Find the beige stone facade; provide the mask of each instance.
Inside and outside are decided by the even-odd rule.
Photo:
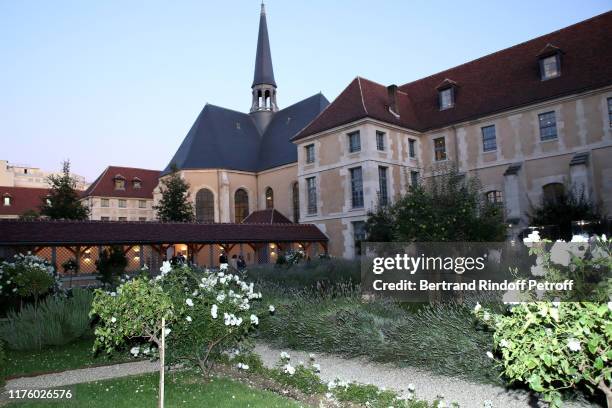
[[[9,187],[42,188],[49,188],[50,186],[47,181],[48,177],[51,175],[61,175],[61,172],[48,172],[44,171],[39,168],[25,165],[12,164],[5,160],[0,160],[0,186]],[[79,190],[85,190],[88,186],[88,184],[83,176],[72,174],[70,175],[77,181],[76,188]]]
[[[121,221],[149,221],[157,219],[153,207],[153,199],[137,198],[123,198],[108,196],[103,197],[91,196],[84,199],[83,202],[90,210],[90,220]]]
[[[405,192],[412,181],[411,172],[418,172],[418,177],[428,177],[433,166],[446,162],[457,163],[460,171],[478,175],[483,185],[483,193],[497,191],[504,204],[506,218],[521,228],[527,224],[526,213],[541,200],[544,186],[556,183],[582,190],[608,214],[612,214],[612,130],[607,103],[612,96],[612,88],[608,87],[544,102],[426,132],[418,132],[367,118],[300,139],[297,143],[298,151],[298,176],[300,188],[301,221],[315,223],[330,237],[330,253],[334,256],[351,257],[355,255],[355,233],[359,234],[360,222],[365,220],[367,211],[376,207],[381,189],[378,167],[387,167],[387,192],[390,202]],[[557,138],[541,141],[538,114],[555,111]],[[353,206],[350,169],[362,168],[363,205]],[[495,126],[496,149],[483,152],[482,127]],[[308,212],[307,181],[314,177],[316,188],[316,210]],[[435,160],[434,139],[444,139],[446,160]],[[361,149],[350,154],[349,135],[359,131]],[[306,164],[306,148],[314,145],[314,163]],[[574,156],[586,152],[588,159],[583,163],[570,165]],[[377,131],[384,136],[384,151],[377,150]],[[508,168],[514,164],[521,165],[515,174],[508,174]],[[414,140],[414,157],[410,157],[409,140]]]

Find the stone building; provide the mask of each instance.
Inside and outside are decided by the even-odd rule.
[[[90,219],[106,221],[149,221],[157,218],[153,209],[153,192],[157,185],[160,171],[125,167],[110,166],[83,192],[81,201],[90,209]]]
[[[61,176],[62,172],[47,172],[37,167],[30,166],[11,163],[5,160],[0,160],[0,186],[5,187],[16,187],[46,189],[50,187],[47,180],[50,175],[56,175]],[[76,181],[76,190],[85,190],[88,186],[85,177],[75,174],[70,174]]]
[[[442,163],[455,163],[461,172],[479,175],[488,199],[504,207],[506,220],[517,229],[527,226],[527,212],[545,196],[551,199],[570,188],[583,192],[608,214],[612,213],[612,66],[612,11],[560,30],[410,83],[386,86],[360,77],[355,78],[327,109],[293,138],[298,148],[298,173],[302,221],[315,223],[329,236],[331,255],[351,257],[359,251],[356,242],[361,240],[367,211],[396,198]]]

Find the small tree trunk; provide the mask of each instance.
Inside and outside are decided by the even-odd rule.
[[[607,406],[608,408],[612,408],[612,390],[609,388],[602,377],[598,385],[598,388],[605,394],[606,398]]]
[[[161,343],[159,348],[160,366],[160,374],[159,393],[159,397],[158,408],[164,408],[164,381],[165,359],[165,318],[162,317],[161,326]]]

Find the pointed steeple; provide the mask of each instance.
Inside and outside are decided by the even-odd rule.
[[[254,75],[252,87],[264,84],[276,87],[274,76],[267,26],[265,7],[264,3],[262,1],[261,9],[258,38]]]

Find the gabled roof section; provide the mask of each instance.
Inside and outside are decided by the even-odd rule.
[[[291,138],[307,125],[324,109],[329,105],[328,100],[320,93],[319,93],[281,110],[275,113],[263,136],[259,147],[258,170],[264,170],[291,163],[297,162],[297,150],[295,145],[291,142]]]
[[[160,170],[152,170],[136,168],[109,166],[104,171],[81,195],[82,198],[91,196],[102,197],[117,197],[134,198],[153,199],[153,191],[157,185],[160,174]],[[115,179],[120,179],[125,180],[125,190],[115,189]],[[133,181],[140,181],[140,188],[135,188]]]
[[[386,87],[359,77],[352,81],[327,109],[293,139],[297,140],[366,117],[372,118],[420,131],[435,129],[503,111],[589,90],[612,85],[612,27],[612,12],[608,12],[571,26],[494,53],[422,79],[402,85],[397,93],[400,118],[396,118],[389,114]],[[539,59],[542,53],[562,49],[561,75],[553,80],[541,81],[539,73]],[[438,103],[438,90],[441,85],[447,85],[449,80],[457,84],[454,108],[440,111]]]
[[[176,165],[178,169],[184,170],[189,169],[208,169],[219,168],[253,172],[257,170],[257,154],[259,150],[260,136],[251,117],[247,114],[212,105],[206,104],[177,151],[164,171],[164,175],[170,172],[172,164]]]
[[[256,56],[254,75],[254,78],[252,86],[264,84],[272,85],[276,87],[274,76],[267,26],[265,7],[262,2],[261,9]]]
[[[368,117],[403,126],[409,122],[413,128],[419,123],[413,104],[407,94],[399,89],[397,93],[397,103],[399,118],[389,111],[389,99],[387,87],[381,84],[357,76],[330,105],[312,122],[297,135],[293,139],[294,141],[322,131]]]
[[[49,194],[50,189],[40,188],[14,187],[4,187],[0,186],[0,215],[8,215],[19,216],[29,210],[40,212],[40,208],[43,203],[43,199]],[[5,206],[3,202],[5,196],[10,197],[12,203],[8,206]]]
[[[251,212],[242,222],[244,224],[293,224],[290,220],[277,210],[275,209],[265,209]]]

